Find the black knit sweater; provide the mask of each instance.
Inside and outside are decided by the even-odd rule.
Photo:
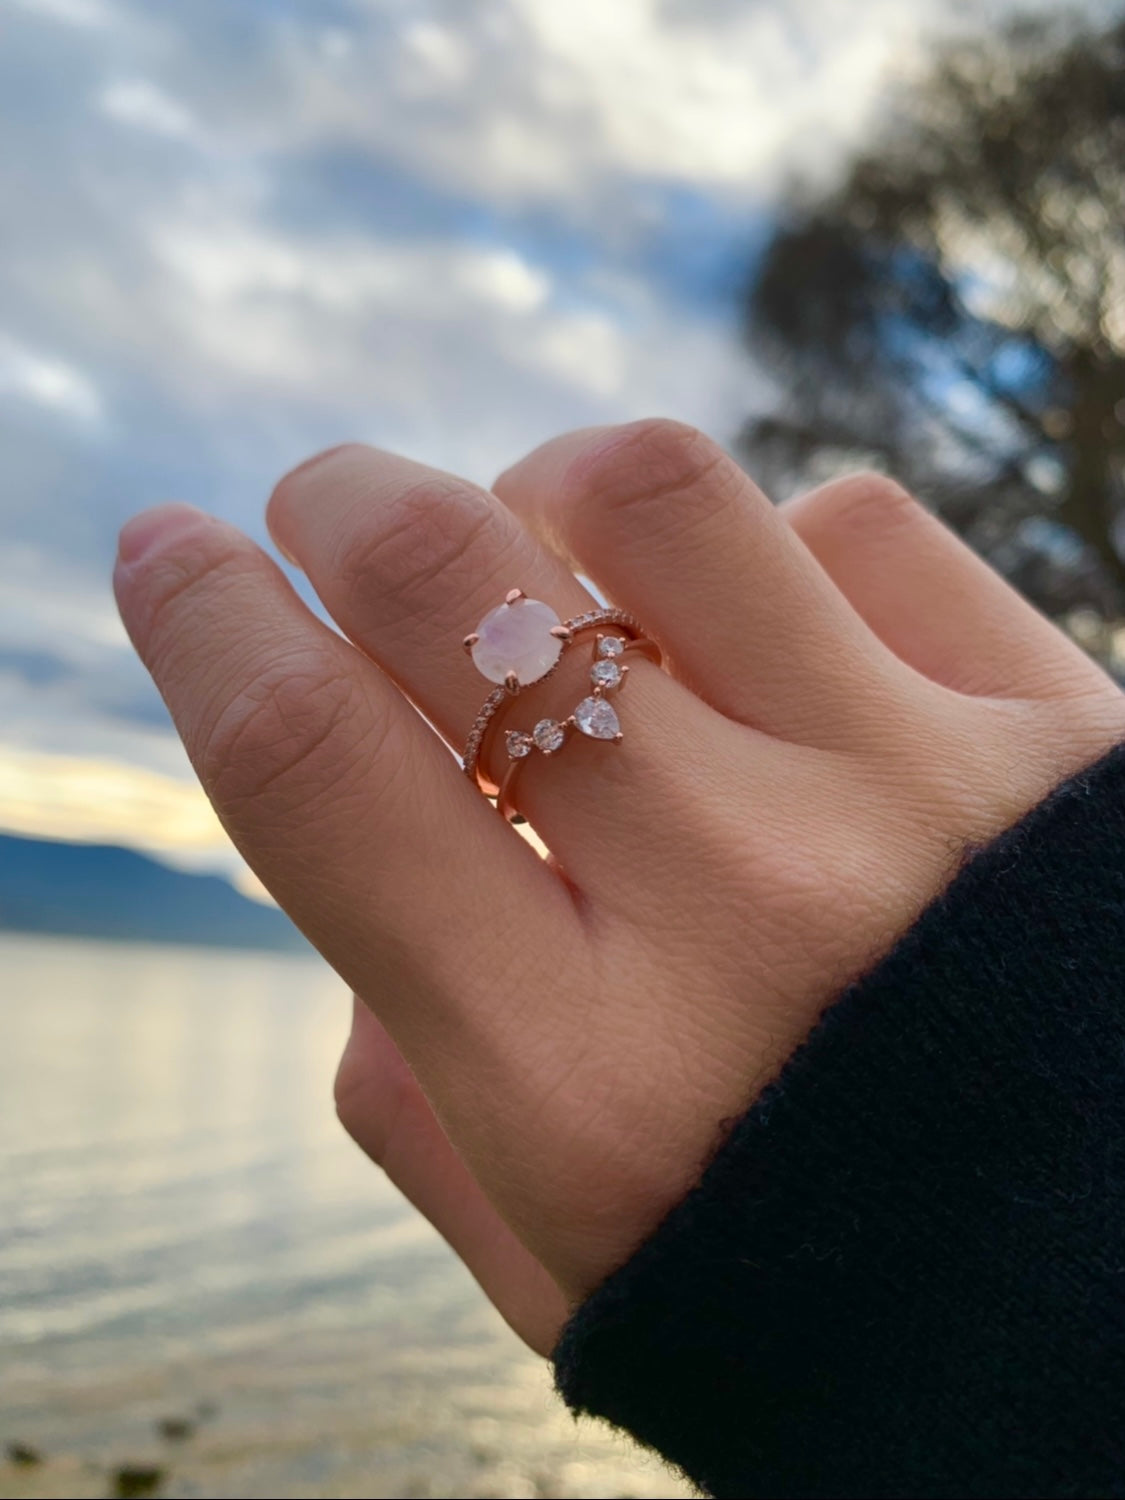
[[[890,1497],[1125,1496],[1125,746],[1067,784],[971,862],[883,961],[837,1000],[779,1078],[741,1119],[695,1189],[634,1255],[572,1316],[555,1353],[558,1386],[570,1405],[628,1428],[715,1496]]]

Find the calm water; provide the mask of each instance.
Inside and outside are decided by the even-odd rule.
[[[504,1327],[444,1245],[341,1133],[331,1109],[331,1080],[347,1023],[347,999],[335,977],[313,960],[2,937],[0,947],[0,1443],[19,1441],[42,1451],[44,1463],[22,1468],[0,1462],[0,1495],[106,1495],[118,1464],[149,1462],[166,1470],[160,1493],[171,1495],[677,1495],[687,1492],[671,1477],[592,1424],[577,1429],[551,1396],[546,1371]],[[156,1427],[167,1416],[188,1421],[190,1434],[170,1442]]]

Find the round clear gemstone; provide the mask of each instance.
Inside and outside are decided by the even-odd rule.
[[[622,669],[614,660],[598,660],[591,669],[591,680],[597,686],[608,688],[616,687],[622,679]]]
[[[626,643],[623,639],[609,636],[602,638],[598,644],[598,655],[603,658],[616,658],[624,652]]]
[[[510,604],[505,603],[486,616],[477,628],[477,639],[471,649],[473,662],[487,680],[502,685],[513,672],[522,687],[539,680],[556,665],[564,643],[549,632],[562,623],[554,610],[540,601],[521,598]]]
[[[565,729],[562,724],[552,719],[543,719],[536,724],[531,734],[537,747],[545,754],[552,754],[561,748],[565,741]]]
[[[512,730],[506,734],[506,746],[509,757],[513,759],[520,759],[526,757],[532,749],[532,740],[525,732]]]
[[[577,727],[583,734],[596,739],[611,740],[617,738],[621,731],[618,717],[613,707],[605,698],[590,696],[583,700],[576,709],[574,716]]]

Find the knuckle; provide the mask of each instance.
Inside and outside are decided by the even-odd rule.
[[[914,525],[927,514],[920,502],[897,481],[881,473],[864,471],[838,481],[823,492],[820,503],[822,513],[821,524],[864,537],[876,537]]]
[[[319,794],[339,791],[342,776],[361,754],[370,755],[370,736],[354,732],[354,722],[361,711],[361,698],[353,681],[341,672],[325,674],[323,661],[308,656],[294,660],[280,659],[213,715],[194,757],[202,780],[219,806],[230,810],[273,793],[289,799],[300,788],[302,811],[307,814]]]
[[[470,486],[451,477],[431,476],[404,489],[374,511],[358,535],[353,531],[339,539],[337,547],[337,573],[344,598],[352,610],[366,612],[374,592],[378,592],[383,605],[393,600],[405,616],[413,614],[418,598],[428,594],[435,579],[446,577],[459,568],[471,573],[478,571],[482,548],[491,561],[503,545],[495,515],[488,501]]]
[[[346,1045],[337,1068],[333,1088],[334,1105],[339,1123],[375,1164],[386,1170],[394,1166],[396,1157],[415,1134],[428,1109],[404,1064],[387,1066],[387,1056],[372,1056],[366,1049],[355,1045],[353,1036]]]
[[[637,509],[656,509],[663,501],[677,506],[688,496],[698,505],[703,483],[730,462],[724,450],[701,431],[689,425],[668,419],[648,419],[624,429],[610,444],[601,446],[593,455],[578,460],[564,479],[564,502],[573,508],[579,524],[630,521]]]
[[[982,706],[983,729],[977,732],[976,746],[983,748],[991,766],[1003,769],[991,779],[998,785],[1019,789],[1011,821],[1054,787],[1097,760],[1125,736],[1125,694],[1107,679],[1099,683],[1091,676],[1083,689],[1057,692],[1032,699],[991,701]]]
[[[333,1101],[338,1121],[350,1137],[356,1139],[360,1132],[362,1123],[367,1121],[368,1076],[359,1059],[355,1057],[351,1049],[346,1047],[338,1065],[333,1084]],[[372,1150],[373,1159],[378,1159],[376,1153]]]

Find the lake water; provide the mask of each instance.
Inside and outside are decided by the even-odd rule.
[[[691,1491],[621,1438],[591,1424],[575,1425],[551,1393],[547,1370],[510,1333],[439,1238],[344,1136],[331,1111],[331,1080],[347,1025],[348,1003],[339,981],[315,960],[1,936],[0,952],[0,1496],[112,1495],[121,1465],[162,1469],[157,1493],[172,1496],[678,1496]],[[21,1466],[3,1459],[10,1442],[37,1449],[43,1462]]]

